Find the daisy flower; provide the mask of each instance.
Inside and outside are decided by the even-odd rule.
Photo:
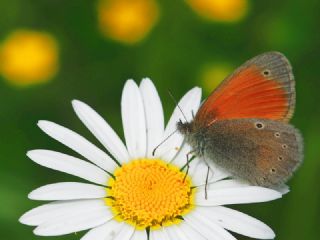
[[[153,83],[148,79],[143,79],[139,87],[133,80],[128,80],[124,87],[121,102],[122,119],[125,141],[125,145],[117,134],[99,114],[86,104],[77,100],[72,102],[75,112],[82,122],[101,143],[105,150],[99,148],[75,132],[55,123],[47,121],[39,121],[38,126],[48,135],[75,151],[79,156],[73,156],[50,150],[31,150],[26,155],[33,161],[43,166],[79,177],[87,181],[86,183],[74,182],[61,182],[40,187],[29,194],[30,199],[37,200],[52,201],[28,211],[20,219],[21,223],[35,227],[34,234],[41,236],[57,236],[87,230],[89,230],[80,240],[177,240],[236,239],[229,231],[254,238],[263,239],[271,239],[275,237],[274,233],[267,225],[252,217],[224,206],[224,205],[263,202],[280,198],[283,194],[274,190],[250,185],[232,178],[211,163],[206,198],[205,187],[207,166],[202,159],[196,158],[190,163],[189,175],[185,175],[186,155],[190,150],[190,146],[184,144],[182,136],[178,133],[174,134],[158,148],[153,157],[153,149],[164,139],[176,130],[176,122],[184,119],[177,106],[165,128],[162,104]],[[201,90],[196,87],[187,92],[178,103],[189,121],[200,106]]]

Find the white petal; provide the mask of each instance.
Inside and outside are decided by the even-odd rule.
[[[195,158],[190,162],[189,163],[189,175],[191,178],[193,186],[197,186],[205,184],[208,172],[208,168],[205,162],[200,158]],[[187,171],[187,154],[191,151],[191,147],[184,143],[182,147],[175,158],[170,162],[178,166],[181,168],[183,167],[185,172]],[[214,169],[214,174],[211,167],[209,170],[208,183],[209,184],[216,181],[220,180],[222,178],[226,177],[226,175],[222,175],[222,172],[218,170]],[[189,160],[192,156],[193,158],[192,154],[189,154]]]
[[[154,85],[150,79],[146,78],[142,80],[140,85],[140,89],[144,105],[145,113],[146,117],[147,139],[147,157],[152,157],[152,152],[155,147],[161,142],[164,131],[164,117],[163,110],[160,98],[156,89]]]
[[[179,108],[180,107],[188,121],[192,120],[193,116],[197,111],[200,105],[201,95],[201,88],[195,87],[185,94],[179,102],[172,115],[165,130],[163,138],[164,139],[174,132],[176,129],[176,125],[179,120],[184,122],[186,121]],[[170,160],[174,158],[177,153],[177,148],[181,147],[183,140],[183,136],[178,132],[174,134],[160,146],[158,150],[158,154],[162,156],[162,158]]]
[[[87,199],[102,198],[106,196],[106,189],[100,186],[90,184],[74,182],[62,182],[58,183],[46,185],[34,190],[28,195],[29,199],[38,200],[66,200]]]
[[[196,157],[196,158],[192,160],[189,164],[189,174],[192,180],[194,186],[200,186],[205,185],[208,168],[209,165],[209,169],[208,184],[218,181],[222,179],[230,176],[230,174],[225,171],[214,164],[213,161],[207,161],[207,162],[202,158]],[[185,166],[187,162],[187,154],[191,152],[191,148],[189,144],[184,143],[180,150],[176,156],[171,162],[172,163],[180,167],[185,167],[184,169],[186,172],[186,168]],[[194,155],[190,154],[189,154],[189,159]]]
[[[179,229],[184,232],[187,236],[189,236],[190,239],[195,240],[193,239],[200,240],[207,240],[206,236],[202,236],[199,232],[194,229],[189,225],[188,224],[186,221],[184,221],[178,225]]]
[[[56,124],[52,122],[46,121],[38,121],[38,126],[47,134],[53,138],[67,146],[72,149],[98,166],[105,170],[109,172],[113,172],[117,164],[105,153],[90,142],[78,134],[60,125]]]
[[[105,223],[114,217],[111,211],[105,206],[95,209],[80,209],[76,212],[65,214],[49,220],[42,223],[34,230],[34,235],[45,236],[58,236],[68,234],[85,230],[99,226]]]
[[[181,118],[182,122],[189,121],[193,120],[193,114],[195,115],[200,105],[201,97],[201,90],[199,87],[195,87],[187,92],[181,99],[178,103],[180,107],[184,114],[184,117],[183,115],[178,106],[177,105],[169,121],[165,130],[166,134],[170,133],[174,130],[176,129],[176,124]],[[186,119],[184,118],[185,115]]]
[[[121,109],[124,132],[126,143],[130,157],[133,158],[146,157],[146,122],[144,109],[142,97],[139,89],[135,82],[131,80],[128,80],[125,85],[123,90],[121,104]]]
[[[202,235],[208,239],[210,239],[215,240],[213,239],[222,240],[236,240],[236,238],[234,237],[220,226],[215,223],[215,221],[210,221],[209,219],[205,219],[196,211],[195,211],[184,217],[184,218],[186,222]]]
[[[51,219],[62,216],[62,215],[76,212],[81,211],[84,209],[92,210],[96,209],[100,209],[106,205],[103,199],[96,199],[94,200],[88,200],[66,201],[60,201],[54,202],[47,204],[42,205],[31,210],[27,212],[22,216],[20,217],[19,221],[24,224],[32,226],[36,226],[41,224]]]
[[[132,240],[135,232],[135,228],[129,225],[117,222],[115,220],[111,220],[105,224],[91,230],[85,235],[80,239],[83,240]],[[143,240],[143,238],[139,238],[138,240]],[[146,234],[144,231],[144,235],[146,236]]]
[[[275,189],[276,190],[279,192],[283,195],[288,194],[286,193],[290,192],[290,189],[288,185],[284,184]]]
[[[186,236],[187,235],[178,228],[174,225],[173,225],[169,227],[167,227],[164,229],[167,233],[171,240],[172,239],[180,239],[189,240],[193,240]]]
[[[170,237],[166,231],[165,232],[165,228],[166,228],[168,227],[164,227],[159,229],[153,230],[151,230],[150,233],[150,240],[174,240],[178,238],[173,239],[171,238]]]
[[[250,184],[246,182],[239,179],[225,179],[227,180],[222,180],[211,183],[207,186],[207,190],[224,189],[229,188],[233,188],[246,187],[250,186]],[[204,185],[198,186],[197,189],[201,191],[204,191],[205,189],[205,183]]]
[[[208,183],[212,183],[220,180],[230,176],[230,174],[218,167],[211,161],[209,159],[206,163],[204,159],[200,158],[199,159],[195,159],[192,165],[196,165],[191,169],[190,174],[193,180],[193,185],[198,186],[205,185],[208,168],[209,165],[209,172]]]
[[[271,228],[262,222],[258,220],[243,213],[224,207],[198,207],[197,210],[203,217],[214,221],[218,224],[224,228],[237,233],[243,235],[253,238],[264,239],[274,239],[275,235]]]
[[[259,202],[264,202],[273,200],[281,197],[282,195],[277,191],[266,188],[254,186],[247,186],[243,187],[226,188],[209,190],[207,192],[207,201],[205,198],[205,191],[200,188],[196,196],[196,205],[201,206],[214,206],[232,204],[254,203]]]
[[[144,230],[136,230],[130,240],[148,240],[146,231]],[[152,240],[152,239],[153,238],[149,239]],[[165,240],[167,239],[162,239]]]
[[[84,124],[92,133],[103,145],[113,156],[116,160],[117,159],[120,163],[127,162],[129,158],[127,150],[125,146],[119,137],[116,133],[102,117],[94,110],[86,104],[82,102],[77,100],[73,100],[72,103],[74,109],[77,115]]]
[[[116,236],[116,237],[111,240],[130,240],[134,233],[135,229],[133,226],[126,224],[124,224],[119,232]]]
[[[169,162],[181,168],[185,166],[187,163],[187,154],[192,150],[189,144],[183,143],[183,144],[180,148],[176,156],[170,161]],[[195,161],[195,158],[194,160],[190,162],[189,166],[190,166],[189,172],[191,172],[191,167],[194,167],[194,165],[195,164],[191,163]],[[189,158],[193,156],[191,155],[189,155]]]
[[[114,220],[111,220],[106,223],[98,227],[92,229],[81,238],[81,240],[113,240],[114,238],[120,231],[123,227],[124,223],[120,223]]]
[[[104,185],[107,183],[108,177],[107,173],[101,169],[87,162],[71,156],[58,152],[47,150],[32,150],[27,153],[27,156],[35,162],[43,166],[59,171],[63,172],[80,177],[89,181],[99,184]]]

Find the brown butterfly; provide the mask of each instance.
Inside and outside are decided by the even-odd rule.
[[[185,137],[186,142],[190,144],[195,154],[202,157],[206,160],[214,161],[220,167],[228,171],[234,176],[248,181],[253,184],[268,187],[278,187],[288,180],[303,160],[303,142],[302,137],[298,130],[288,123],[293,114],[295,105],[295,84],[290,63],[283,54],[276,52],[268,52],[255,57],[244,64],[222,82],[220,86],[204,101],[192,122],[177,122],[177,128]]]

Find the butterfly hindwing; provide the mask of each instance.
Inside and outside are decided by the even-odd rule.
[[[204,139],[206,139],[204,154],[205,158],[211,159],[230,172],[235,176],[247,180],[253,184],[269,187],[280,185],[290,178],[291,174],[296,170],[303,158],[302,154],[303,148],[302,138],[299,132],[291,125],[282,122],[263,119],[238,119],[234,120],[221,120],[210,126],[206,129]]]

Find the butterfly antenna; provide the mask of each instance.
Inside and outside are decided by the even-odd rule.
[[[172,99],[182,114],[186,122],[188,122],[188,121],[185,114],[184,113],[179,105],[177,101],[169,89],[168,88],[168,93],[169,95]]]
[[[163,140],[154,148],[152,152],[152,156],[155,156],[155,153],[158,148],[165,142],[174,134],[179,130],[177,129],[169,135]]]

